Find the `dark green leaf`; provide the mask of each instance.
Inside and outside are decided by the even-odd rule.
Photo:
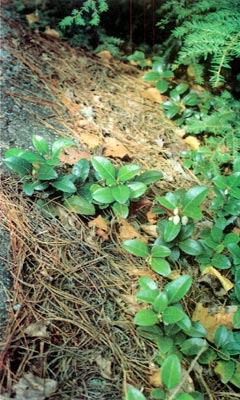
[[[168,304],[168,300],[167,296],[165,292],[160,292],[155,299],[153,304],[153,308],[157,313],[161,313],[162,312],[167,308]]]
[[[165,354],[169,352],[172,347],[173,347],[174,343],[173,339],[165,336],[160,336],[157,341],[157,343],[158,349],[161,354]]]
[[[158,289],[156,290],[145,289],[140,291],[136,294],[136,298],[141,301],[146,302],[150,304],[152,304],[156,298],[158,294]]]
[[[39,153],[44,154],[49,154],[49,147],[47,141],[41,136],[37,135],[33,135],[32,137],[32,141],[35,148]]]
[[[64,206],[69,210],[78,214],[83,215],[94,215],[95,213],[95,209],[93,205],[94,204],[91,204],[82,197],[80,196],[72,196],[70,197],[64,201]]]
[[[189,290],[191,286],[192,282],[192,277],[188,275],[184,275],[167,284],[165,286],[163,290],[167,295],[168,297],[169,304],[175,303],[182,299]]]
[[[167,221],[167,222],[164,229],[163,234],[163,238],[165,242],[170,242],[174,240],[177,236],[179,233],[181,229],[181,225],[180,223],[176,225],[172,222],[174,221]]]
[[[4,158],[17,157],[21,157],[21,156],[25,151],[25,150],[17,148],[11,148],[7,150],[4,154]]]
[[[222,325],[218,327],[217,328],[214,333],[214,342],[217,348],[220,348],[226,346],[227,343],[231,341],[232,337],[232,332],[231,332],[223,325]]]
[[[46,165],[42,165],[37,171],[36,177],[40,180],[52,180],[57,178],[58,176],[57,172],[55,170],[52,166]]]
[[[176,355],[172,354],[167,357],[164,361],[161,368],[161,378],[163,383],[165,387],[170,390],[177,386],[179,384],[181,377],[181,366],[179,358]]]
[[[69,176],[64,176],[59,178],[52,183],[52,186],[58,190],[59,190],[66,193],[73,193],[77,191],[76,187]]]
[[[129,385],[127,389],[127,395],[126,400],[146,400],[146,398],[139,390],[134,387]]]
[[[25,182],[22,187],[24,193],[30,196],[34,193],[35,187],[35,183],[33,182]]]
[[[151,184],[159,180],[163,177],[163,174],[161,172],[153,170],[152,170],[142,173],[139,177],[138,175],[137,181],[140,182],[141,182],[147,185]]]
[[[170,91],[170,95],[171,99],[175,102],[179,102],[180,100],[180,96],[178,92],[174,89]]]
[[[21,158],[22,158],[31,163],[38,164],[43,164],[47,161],[39,154],[35,153],[26,151],[21,154]]]
[[[229,258],[222,254],[218,254],[214,256],[211,261],[212,261],[212,265],[218,269],[227,269],[231,267],[231,263],[229,259]]]
[[[184,312],[179,308],[175,306],[170,306],[163,312],[163,316],[162,316],[164,324],[173,324],[181,320],[184,316]]]
[[[119,216],[123,218],[127,218],[129,213],[129,209],[127,205],[121,204],[117,202],[116,202],[112,204],[112,208],[114,212],[115,215],[118,216]]]
[[[144,276],[139,279],[139,283],[142,289],[157,290],[158,290],[158,286],[156,282],[154,280],[147,276]]]
[[[191,217],[191,212],[192,210],[200,205],[207,195],[209,190],[208,187],[204,186],[195,186],[188,190],[185,194],[183,200],[183,207],[182,214]]]
[[[159,73],[160,72],[154,71],[151,71],[147,72],[145,75],[144,73],[143,80],[146,82],[150,82],[158,80],[161,76]]]
[[[189,394],[187,393],[177,393],[175,397],[174,396],[174,400],[194,400],[196,399]]]
[[[222,241],[223,237],[223,233],[221,229],[215,226],[214,225],[211,229],[211,236],[214,241],[218,243]]]
[[[137,239],[132,239],[134,240],[127,240],[123,242],[123,248],[132,254],[145,258],[146,258],[149,254],[148,248],[146,244]]]
[[[164,93],[168,90],[168,86],[169,86],[168,82],[162,79],[163,80],[159,80],[156,84],[156,88],[161,92],[159,93]]]
[[[140,182],[131,182],[133,183],[128,183],[127,187],[128,186],[130,190],[130,199],[137,199],[145,193],[147,189],[147,187],[144,183]]]
[[[174,210],[176,208],[177,204],[177,202],[175,198],[171,199],[173,201],[171,201],[165,197],[156,197],[156,200],[164,207],[170,210]]]
[[[184,83],[180,83],[182,84],[178,84],[175,88],[176,91],[180,94],[182,94],[187,91],[189,87],[190,86]]]
[[[191,325],[191,320],[186,313],[185,315],[184,313],[184,317],[180,320],[177,323],[180,328],[186,333],[189,334],[189,333],[191,329],[192,323]]]
[[[174,73],[172,71],[168,70],[167,70],[162,73],[162,77],[166,79],[172,78],[174,75]]]
[[[206,340],[199,338],[190,338],[192,339],[188,339],[182,344],[181,349],[181,351],[186,355],[197,355],[203,348],[207,348],[207,344]]]
[[[196,256],[201,254],[203,250],[201,246],[198,241],[194,240],[189,238],[190,239],[186,239],[186,240],[179,243],[179,248],[184,252],[187,254],[191,255]]]
[[[199,104],[200,104],[201,100],[199,96],[195,93],[190,93],[185,96],[184,97],[182,101],[184,105],[191,106],[195,106]]]
[[[173,102],[171,101],[166,101],[162,103],[162,105],[164,108],[164,112],[167,118],[171,119],[179,113],[181,109],[182,108]]]
[[[232,323],[234,329],[240,329],[240,306],[237,311],[234,313]]]
[[[122,183],[123,183],[131,179],[139,173],[141,169],[140,166],[139,166],[135,164],[128,164],[130,165],[125,165],[118,170],[117,175],[117,180]]]
[[[54,158],[58,158],[63,148],[67,148],[75,144],[76,143],[72,140],[63,138],[58,138],[52,145],[52,157]]]
[[[191,337],[205,337],[207,335],[207,331],[204,327],[200,322],[192,321],[192,326],[189,332],[186,333]]]
[[[113,196],[111,187],[105,187],[107,188],[102,188],[95,190],[92,194],[93,199],[98,202],[104,204],[109,204],[115,201]]]
[[[169,264],[165,259],[161,258],[152,257],[150,263],[152,270],[161,275],[166,277],[170,275],[171,271],[170,265]]]
[[[152,248],[151,253],[153,257],[166,257],[170,255],[171,253],[171,251],[168,247],[160,245],[154,245]]]
[[[159,400],[166,400],[166,392],[165,394],[164,389],[160,388],[155,388],[157,389],[153,389],[150,393],[150,399]]]
[[[18,157],[12,156],[13,157],[6,158],[4,159],[4,163],[11,169],[18,174],[21,178],[31,174],[32,170],[32,165],[27,161],[23,159]]]
[[[150,326],[155,325],[158,321],[158,317],[156,313],[151,310],[147,309],[142,310],[138,311],[134,318],[134,322],[136,325],[145,326]]]
[[[85,159],[82,159],[74,165],[72,169],[72,174],[79,178],[80,182],[84,183],[87,178],[88,178],[90,169],[89,161]]]
[[[116,186],[111,187],[112,197],[113,195],[114,200],[122,204],[125,204],[128,200],[130,196],[130,189],[126,186],[121,184]]]
[[[116,183],[115,176],[116,172],[115,168],[111,162],[107,159],[104,157],[100,156],[96,156],[92,158],[92,164],[95,170],[99,175],[101,177],[105,179],[106,179],[108,185],[114,184]]]

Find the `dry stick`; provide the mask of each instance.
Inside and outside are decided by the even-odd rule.
[[[175,396],[179,391],[180,390],[187,379],[190,373],[194,368],[197,361],[201,355],[206,349],[206,341],[205,343],[202,347],[198,354],[196,356],[192,361],[183,379],[179,384],[174,390],[170,396],[168,400],[173,400]],[[210,394],[210,400],[213,400],[213,398]]]

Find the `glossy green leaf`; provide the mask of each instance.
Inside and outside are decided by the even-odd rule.
[[[148,248],[146,244],[143,242],[137,239],[132,239],[134,240],[127,240],[123,242],[123,248],[132,254],[141,257],[146,258],[149,254]]]
[[[7,166],[9,168],[18,174],[21,178],[31,174],[32,170],[32,165],[27,161],[23,159],[18,157],[12,156],[13,157],[6,158],[5,157],[4,162]]]
[[[161,354],[165,354],[169,352],[173,346],[174,344],[174,340],[172,338],[165,336],[159,336],[157,343],[158,349]]]
[[[222,241],[224,235],[223,234],[222,230],[219,228],[215,226],[214,225],[211,229],[211,236],[214,241],[219,243],[220,242]]]
[[[190,338],[192,339],[188,339],[182,344],[181,349],[181,350],[185,355],[189,355],[189,356],[193,355],[197,355],[203,348],[207,348],[207,344],[206,340],[199,338]]]
[[[106,179],[108,185],[114,184],[116,183],[115,178],[116,172],[115,168],[111,162],[107,159],[104,157],[100,156],[96,156],[92,158],[92,164],[95,170],[99,175],[101,177],[105,179]]]
[[[146,192],[147,188],[146,184],[145,184],[141,182],[131,182],[133,183],[128,183],[127,185],[130,190],[130,199],[137,199],[141,196]]]
[[[129,385],[127,389],[127,395],[126,400],[147,400],[145,396],[137,389],[134,387]]]
[[[123,218],[127,218],[129,214],[129,209],[127,205],[121,204],[117,202],[116,202],[111,205],[113,211],[116,216],[119,216]]]
[[[236,366],[235,362],[231,360],[227,361],[220,360],[219,362],[218,360],[216,367],[215,366],[214,371],[219,377],[220,375],[221,382],[225,384],[229,382],[233,376]]]
[[[179,308],[175,306],[169,306],[163,313],[162,317],[165,324],[173,324],[181,320],[184,316],[184,312]]]
[[[226,346],[227,343],[231,341],[232,336],[232,332],[231,332],[223,325],[222,325],[218,327],[217,328],[214,333],[214,342],[217,348],[220,348]]]
[[[92,194],[93,199],[98,202],[104,204],[109,204],[115,201],[113,196],[111,187],[105,187],[107,188],[102,188],[95,190]]]
[[[176,196],[175,196],[171,194],[172,196],[167,196],[167,195],[164,197],[156,197],[156,199],[161,205],[167,209],[172,210],[174,210],[177,206],[177,200]],[[170,193],[168,194],[170,195]]]
[[[139,279],[139,283],[142,289],[157,290],[158,290],[158,286],[156,282],[154,280],[147,276],[144,276]]]
[[[117,173],[117,180],[122,183],[123,183],[131,179],[137,175],[140,171],[141,170],[140,166],[139,166],[135,164],[128,164],[130,165],[125,165],[120,168]]]
[[[181,223],[175,225],[173,221],[169,220],[166,224],[163,233],[163,238],[165,242],[170,242],[174,240],[177,236],[179,233],[181,229]]]
[[[150,393],[150,399],[153,400],[166,400],[166,394],[162,388],[155,388],[157,389],[153,389]]]
[[[130,189],[126,186],[121,184],[116,186],[111,187],[112,197],[113,195],[114,200],[122,204],[125,204],[128,200],[130,196]]]
[[[179,84],[175,87],[175,89],[177,93],[182,94],[188,90],[189,87],[190,86],[184,83],[181,83]]]
[[[58,158],[63,148],[67,148],[73,145],[75,145],[75,142],[73,140],[64,138],[58,138],[52,145],[52,157],[54,158]]]
[[[177,302],[184,297],[191,287],[192,281],[192,277],[189,275],[184,275],[166,284],[163,290],[167,295],[169,303],[170,304],[176,303]]]
[[[35,187],[35,183],[33,182],[25,182],[22,187],[24,193],[30,196],[34,193]]]
[[[222,254],[218,254],[214,256],[211,261],[213,266],[217,268],[218,269],[227,269],[231,267],[231,262],[229,258]]]
[[[66,193],[75,193],[77,189],[76,188],[76,187],[72,181],[70,176],[64,176],[59,178],[52,183],[52,186],[58,190],[59,190]]]
[[[191,106],[195,106],[199,104],[200,104],[201,100],[199,96],[195,93],[190,93],[185,96],[184,97],[182,101],[184,105]]]
[[[32,152],[28,152],[26,151],[21,154],[21,158],[22,158],[31,163],[38,164],[42,164],[46,163],[46,160],[39,154]]]
[[[53,180],[59,177],[58,176],[58,175],[54,168],[51,166],[45,164],[41,166],[37,171],[36,177],[40,180]]]
[[[135,317],[134,318],[134,322],[136,325],[145,326],[150,326],[155,325],[158,321],[158,317],[156,313],[151,310],[147,309],[143,309],[136,313]]]
[[[181,109],[182,108],[174,103],[175,102],[170,101],[166,101],[162,103],[162,105],[164,108],[164,112],[167,118],[171,119],[179,113]]]
[[[163,78],[168,79],[174,77],[174,73],[172,71],[168,70],[164,71],[163,70],[162,76]]]
[[[181,366],[179,358],[176,355],[172,354],[167,357],[164,361],[161,367],[161,378],[163,383],[166,388],[170,390],[177,386],[179,384],[181,377]]]
[[[32,138],[32,142],[35,148],[39,153],[44,154],[49,154],[49,147],[47,142],[46,139],[41,136],[37,135],[33,135]]]
[[[168,89],[169,85],[167,81],[162,79],[160,80],[156,83],[156,87],[159,91],[161,93],[165,93]]]
[[[18,148],[11,148],[7,150],[4,154],[4,158],[17,157],[21,157],[21,156],[25,151],[25,150]]]
[[[171,250],[167,247],[162,245],[154,245],[151,250],[151,253],[153,257],[166,257],[170,255],[171,254]]]
[[[154,71],[150,71],[146,73],[145,73],[142,79],[146,82],[150,82],[158,80],[161,76],[159,73],[160,72]]]
[[[177,323],[180,328],[187,334],[189,334],[192,325],[191,320],[186,313],[185,315],[184,313],[184,317],[180,320]]]
[[[179,102],[180,100],[180,96],[178,92],[174,89],[170,91],[170,95],[171,99],[175,102]]]
[[[158,294],[158,289],[156,290],[145,289],[140,291],[136,294],[136,298],[141,301],[146,302],[150,304],[152,304],[155,300]]]
[[[228,233],[230,234],[226,234],[224,238],[223,242],[226,247],[228,247],[229,244],[237,244],[239,241],[240,240],[239,235],[238,235],[234,233]]]
[[[159,180],[163,177],[163,174],[161,172],[153,170],[151,170],[143,173],[139,176],[137,177],[137,181],[140,182],[145,183],[143,184],[149,185],[153,183],[158,181]]]
[[[82,184],[89,176],[90,166],[89,161],[85,159],[82,159],[76,163],[73,167],[72,170],[72,174],[76,176]]]
[[[191,337],[203,337],[207,336],[207,331],[203,325],[199,322],[195,321],[192,321],[192,325],[190,331],[186,333]]]
[[[169,264],[166,260],[162,258],[152,257],[150,263],[152,270],[159,274],[159,275],[164,276],[166,277],[170,275],[171,271],[170,265]]]
[[[147,339],[154,340],[152,341],[157,341],[160,336],[162,336],[162,332],[158,325],[152,325],[154,326],[144,327],[137,327],[137,329],[136,329],[138,334]]]
[[[64,206],[69,210],[75,213],[82,215],[95,215],[95,210],[94,205],[89,203],[87,200],[80,196],[72,196],[70,197],[64,201]]]
[[[189,238],[190,239],[186,239],[186,240],[179,243],[179,247],[184,253],[195,256],[202,254],[203,250],[202,247],[198,241],[194,240]]]
[[[195,186],[190,189],[184,194],[183,203],[183,207],[182,214],[191,217],[191,212],[192,210],[200,205],[208,194],[209,188],[205,186]]]
[[[163,312],[167,307],[168,305],[168,298],[165,292],[160,292],[155,299],[153,303],[153,307],[154,311],[158,312],[159,313]]]

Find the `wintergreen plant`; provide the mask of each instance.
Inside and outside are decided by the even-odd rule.
[[[130,202],[138,200],[146,191],[148,185],[154,183],[162,177],[161,173],[157,171],[149,171],[139,175],[141,168],[135,164],[124,165],[118,169],[106,158],[99,156],[92,157],[92,164],[95,170],[98,182],[91,186],[91,190],[93,201],[104,209],[110,205],[115,215],[118,215],[126,218],[129,213]]]
[[[149,82],[155,82],[156,89],[157,88],[160,92],[161,93],[166,93],[169,88],[169,86],[174,75],[173,70],[172,72],[171,67],[166,61],[163,57],[154,56],[152,60],[152,71],[149,71],[144,74],[143,79],[144,81]]]
[[[38,203],[43,207],[45,199],[56,199],[68,209],[82,215],[95,215],[97,206],[100,209],[111,207],[115,215],[119,215],[125,218],[128,216],[130,203],[138,200],[146,191],[149,185],[162,178],[162,173],[155,171],[149,171],[139,174],[141,169],[138,165],[134,164],[125,165],[117,169],[109,160],[104,157],[98,156],[92,157],[91,162],[83,158],[72,166],[60,160],[60,155],[64,148],[72,147],[75,143],[71,140],[67,139],[59,139],[50,146],[44,138],[35,134],[32,139],[36,152],[31,152],[16,148],[9,149],[5,154],[4,163],[21,177],[23,193],[31,196],[36,192],[43,195]]]

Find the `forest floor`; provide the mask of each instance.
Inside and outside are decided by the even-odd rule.
[[[122,250],[121,243],[124,239],[139,237],[147,238],[147,224],[151,225],[146,217],[147,207],[130,216],[128,221],[118,220],[112,225],[105,238],[97,235],[97,227],[88,220],[62,213],[60,218],[49,219],[41,215],[32,201],[22,194],[18,181],[1,165],[1,230],[5,245],[1,262],[6,279],[7,296],[9,311],[5,326],[1,363],[4,368],[1,377],[2,392],[1,399],[45,399],[41,393],[43,382],[40,377],[50,379],[44,383],[49,399],[121,400],[128,383],[148,390],[154,385],[153,376],[157,369],[152,360],[156,352],[154,344],[136,336],[133,318],[140,304],[133,298],[138,289],[138,278],[143,275],[154,276],[161,288],[163,280],[149,269],[144,262],[140,262]],[[197,177],[181,168],[180,151],[188,148],[179,131],[164,116],[160,107],[160,98],[142,79],[143,72],[135,67],[107,57],[89,54],[78,48],[73,48],[58,38],[36,33],[29,29],[23,17],[16,17],[8,5],[2,8],[2,24],[5,33],[2,48],[3,65],[2,86],[3,112],[1,142],[2,155],[10,146],[32,149],[31,138],[33,134],[43,135],[50,143],[59,136],[75,140],[77,149],[92,155],[103,155],[110,158],[115,165],[134,162],[140,165],[143,171],[153,169],[163,172],[163,177],[153,188],[149,198],[180,188],[188,188],[198,183]],[[198,301],[201,295],[199,288],[193,295],[190,305]],[[6,251],[6,241],[10,242],[10,251]],[[218,398],[212,392],[212,399]]]

